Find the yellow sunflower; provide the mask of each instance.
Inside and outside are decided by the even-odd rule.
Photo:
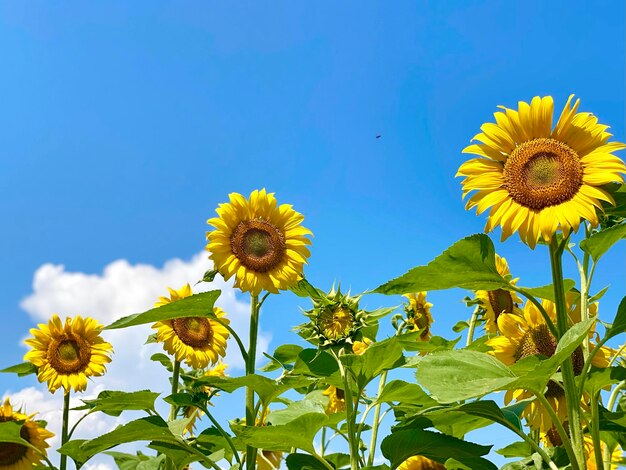
[[[217,210],[218,217],[206,221],[216,229],[207,233],[207,249],[215,267],[226,280],[235,275],[235,286],[256,296],[263,290],[274,293],[288,288],[298,282],[301,277],[304,265],[310,253],[307,247],[311,242],[307,236],[312,233],[301,225],[304,218],[301,214],[293,210],[291,205],[285,204],[278,206],[273,193],[268,193],[264,189],[252,191],[249,200],[237,193],[230,193],[230,203],[220,204]]]
[[[589,434],[585,434],[583,444],[584,444],[586,459],[586,466],[587,470],[597,470],[595,459],[595,454],[593,442],[592,438]],[[622,460],[622,453],[621,449],[618,444],[614,449],[611,454],[611,461],[610,470],[618,469]],[[603,452],[606,447],[606,445],[603,441],[601,445]]]
[[[426,299],[427,292],[425,291],[416,293],[404,294],[404,297],[408,298],[409,302],[405,307],[409,323],[409,329],[412,331],[421,331],[420,336],[420,341],[428,341],[432,336],[430,329],[433,319],[430,310],[432,303],[427,302]]]
[[[497,289],[493,291],[479,290],[475,291],[475,296],[484,310],[485,328],[489,334],[494,334],[498,331],[497,326],[497,319],[501,313],[512,313],[521,315],[521,311],[517,305],[523,302],[515,292],[502,289]],[[508,278],[512,277],[506,259],[496,254],[496,266],[498,273],[503,277]],[[512,279],[510,284],[515,284],[518,279]]]
[[[552,127],[553,111],[553,97],[534,97],[530,103],[520,102],[517,110],[501,107],[503,111],[494,113],[496,123],[485,123],[474,139],[479,142],[466,147],[463,152],[480,156],[462,164],[456,176],[463,176],[463,196],[476,191],[467,203],[466,209],[477,207],[478,215],[490,208],[485,231],[489,232],[499,225],[502,229],[503,240],[518,230],[522,240],[533,248],[541,237],[548,243],[559,228],[565,235],[577,231],[582,219],[589,221],[593,227],[598,224],[597,209],[601,208],[601,200],[614,204],[613,198],[600,186],[613,182],[622,182],[626,166],[613,152],[626,148],[623,143],[609,141],[608,126],[599,124],[597,118],[590,113],[578,113],[579,99],[572,104],[573,94],[568,100],[554,128]]]
[[[31,469],[39,464],[47,453],[46,449],[50,445],[45,441],[55,435],[43,428],[37,422],[32,420],[33,415],[28,416],[13,410],[12,405],[7,397],[0,409],[0,422],[23,422],[20,432],[20,437],[29,443],[35,448],[39,450],[39,453],[32,448],[16,443],[0,442],[0,469],[5,470],[24,470]]]
[[[535,355],[550,357],[554,355],[558,343],[556,339],[551,333],[540,311],[532,303],[527,302],[524,307],[522,315],[510,314],[501,314],[497,321],[501,335],[488,339],[485,343],[493,349],[491,353],[505,364],[511,365],[523,358]],[[539,429],[541,433],[548,434],[553,427],[553,422],[547,411],[536,399],[528,405],[523,413],[532,429]],[[561,422],[567,421],[567,414],[564,391],[560,384],[553,381],[549,381],[544,395]],[[533,397],[532,393],[527,390],[508,390],[504,398],[505,404]],[[579,347],[572,355],[572,359],[575,375],[581,374],[584,363],[584,359],[582,351]],[[607,367],[609,354],[603,346],[594,357],[592,364],[598,367]],[[556,322],[556,309],[554,303],[544,300],[541,304],[552,320]],[[594,345],[590,343],[592,350]]]
[[[87,378],[91,376],[102,376],[106,370],[105,364],[111,361],[112,346],[100,336],[103,325],[91,318],[78,316],[73,319],[69,316],[63,324],[58,315],[54,314],[48,324],[38,324],[39,329],[34,328],[29,330],[33,337],[24,341],[33,348],[24,356],[24,360],[29,361],[38,367],[38,380],[42,382],[47,381],[49,390],[53,393],[62,386],[67,394],[72,388],[76,391],[84,391],[87,386]]]
[[[401,464],[397,468],[397,470],[444,470],[447,468],[445,466],[437,462],[422,456],[413,456],[406,460]]]
[[[331,385],[322,394],[329,397],[329,402],[326,408],[326,414],[330,415],[332,414],[345,412],[346,408],[345,397],[344,390],[336,388],[335,386]]]
[[[184,361],[187,365],[196,369],[201,369],[218,362],[219,358],[226,355],[226,346],[229,335],[228,329],[217,321],[207,317],[184,317],[157,322],[151,327],[157,330],[157,341],[163,343],[164,350],[174,356],[176,360],[180,362]],[[155,304],[155,308],[192,295],[191,285],[187,284],[178,290],[169,288],[170,298],[161,296]],[[228,325],[229,321],[225,316],[225,312],[217,307],[213,307],[213,314]]]

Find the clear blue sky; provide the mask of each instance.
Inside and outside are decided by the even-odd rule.
[[[624,6],[622,2],[538,1],[514,3],[495,1],[300,2],[70,2],[60,6],[45,2],[0,2],[1,89],[0,120],[0,212],[4,221],[0,236],[0,311],[6,340],[0,343],[2,366],[20,362],[24,351],[16,345],[33,325],[18,303],[31,292],[32,273],[44,263],[64,264],[71,271],[97,273],[117,258],[159,266],[173,257],[188,258],[203,248],[206,220],[229,193],[265,187],[303,213],[315,236],[307,276],[323,289],[337,279],[357,292],[376,286],[418,264],[424,264],[459,238],[482,230],[485,219],[464,211],[456,170],[464,158],[460,151],[501,103],[511,107],[538,94],[553,94],[559,109],[571,92],[582,98],[581,110],[592,111],[611,127],[617,139],[624,141]],[[498,248],[525,285],[548,284],[547,254],[539,247],[532,258],[516,236]],[[604,263],[596,287],[613,284],[601,307],[607,320],[626,290],[624,274],[625,251],[622,245]],[[460,302],[466,292],[432,293],[435,334],[452,337],[450,326],[471,313]],[[290,294],[271,302],[263,317],[280,316],[280,329],[265,321],[265,328],[274,332],[273,345],[297,339],[287,328],[301,322],[297,305],[308,306]],[[368,306],[391,305],[397,300],[372,296]],[[1,390],[18,386],[12,377],[0,376]]]

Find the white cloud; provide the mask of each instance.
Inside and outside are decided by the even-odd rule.
[[[159,296],[168,294],[167,287],[178,288],[186,283],[194,284],[212,264],[205,253],[199,253],[189,260],[173,259],[166,262],[161,268],[146,264],[131,265],[127,260],[117,260],[106,266],[101,275],[67,271],[63,265],[44,264],[35,272],[32,293],[22,301],[21,306],[35,322],[47,322],[54,312],[62,317],[80,315],[93,317],[106,325],[124,316],[150,309]],[[71,406],[81,405],[79,399],[94,397],[102,390],[134,390],[149,389],[167,395],[169,388],[168,378],[161,365],[148,360],[156,352],[163,352],[159,344],[144,345],[147,336],[154,331],[147,325],[119,330],[104,331],[103,335],[114,347],[114,356],[105,376],[94,378],[85,395],[75,395]],[[25,405],[27,412],[39,411],[39,418],[49,421],[49,429],[57,435],[51,443],[53,448],[58,447],[61,425],[62,393],[50,395],[43,384],[38,388],[27,388],[11,394],[12,402]],[[216,304],[227,312],[234,330],[241,333],[242,341],[246,343],[249,320],[249,304],[237,298],[231,282],[226,283],[218,276],[213,283],[202,283],[192,288],[195,293],[219,288],[222,292]],[[90,438],[109,431],[126,420],[96,414],[82,422],[75,437]],[[241,372],[244,367],[237,345],[231,340],[228,347],[226,361],[231,372]],[[259,336],[259,356],[267,349],[272,336],[262,331]],[[88,470],[103,470],[109,467],[95,458]]]

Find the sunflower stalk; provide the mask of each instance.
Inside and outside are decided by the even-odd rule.
[[[358,443],[356,440],[356,432],[355,428],[356,410],[354,406],[352,391],[352,386],[350,382],[350,377],[343,364],[340,357],[335,356],[337,361],[344,386],[346,409],[346,417],[348,432],[349,452],[350,454],[351,470],[359,470],[359,454]]]
[[[480,309],[476,308],[473,313],[469,323],[469,325],[466,343],[466,347],[470,345],[473,341],[474,334],[477,321],[478,320],[479,310]]]
[[[61,441],[61,446],[64,446],[68,441],[69,436],[68,432],[69,424],[70,393],[68,389],[64,394],[63,409],[63,415]],[[66,470],[67,466],[67,455],[61,453],[60,464],[60,470]]]
[[[172,379],[171,388],[171,395],[175,395],[178,391],[179,380],[180,372],[180,361],[176,360],[175,359],[173,367]],[[170,410],[168,418],[168,422],[173,422],[176,418],[177,411],[177,407],[173,402],[170,407]],[[175,468],[173,461],[168,457],[166,455],[165,466],[166,470],[170,470]]]
[[[367,466],[372,466],[373,464],[376,450],[377,438],[380,421],[380,413],[382,404],[380,402],[376,404],[374,412],[372,433],[369,448],[369,454],[367,462]],[[387,376],[387,372],[386,370],[381,373],[377,395],[378,398],[381,395],[386,383]]]
[[[567,357],[561,366],[564,385],[568,419],[571,439],[577,465],[580,469],[585,469],[585,461],[583,448],[582,427],[580,412],[580,407],[571,357]],[[555,295],[555,303],[557,314],[557,330],[559,339],[566,333],[569,327],[569,322],[564,289],[563,284],[562,255],[567,239],[559,243],[555,236],[550,241],[549,249],[553,283]],[[573,465],[575,462],[569,462]]]
[[[259,320],[259,315],[260,307],[258,295],[251,295],[251,311],[249,335],[249,348],[247,353],[246,370],[246,376],[254,374],[256,369],[256,354]],[[255,426],[255,415],[254,390],[251,385],[246,385],[246,426]],[[246,468],[249,470],[255,470],[257,449],[252,446],[246,446]]]
[[[604,468],[603,459],[602,449],[599,430],[599,413],[598,402],[600,399],[600,394],[596,393],[592,398],[591,403],[591,420],[592,424],[591,429],[591,433],[593,444],[595,461],[597,469],[601,470]]]

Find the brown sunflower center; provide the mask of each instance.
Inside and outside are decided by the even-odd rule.
[[[241,264],[247,268],[259,272],[266,272],[274,268],[283,260],[286,248],[285,237],[282,231],[266,220],[260,219],[254,219],[240,222],[233,231],[230,240],[232,252],[238,259]]]
[[[501,313],[509,313],[513,312],[514,304],[511,294],[509,291],[502,289],[498,289],[496,290],[487,292],[490,306],[491,306],[494,312],[495,316],[495,320],[496,322]]]
[[[78,336],[71,336],[64,335],[60,338],[51,340],[48,349],[48,359],[51,367],[61,374],[66,375],[82,371],[86,369],[91,359],[91,346],[86,340]]]
[[[523,143],[515,148],[505,163],[503,174],[504,178],[504,185],[513,200],[525,207],[535,210],[539,210],[568,201],[577,193],[582,183],[583,169],[577,153],[565,143],[550,138],[538,138]]]
[[[16,443],[0,443],[0,468],[13,465],[20,461],[26,454],[28,450],[26,446]],[[25,425],[20,430],[20,437],[26,441],[30,442],[28,430]],[[12,419],[5,417],[0,417],[0,422],[12,421]]]
[[[322,311],[320,315],[319,322],[321,331],[328,339],[335,340],[347,337],[350,332],[353,322],[353,315],[349,308],[341,306],[334,307],[330,307]]]
[[[188,317],[186,318],[179,318],[172,320],[172,326],[179,339],[185,344],[192,347],[197,348],[208,346],[212,343],[213,337],[213,332],[210,323],[206,318],[198,317]]]

